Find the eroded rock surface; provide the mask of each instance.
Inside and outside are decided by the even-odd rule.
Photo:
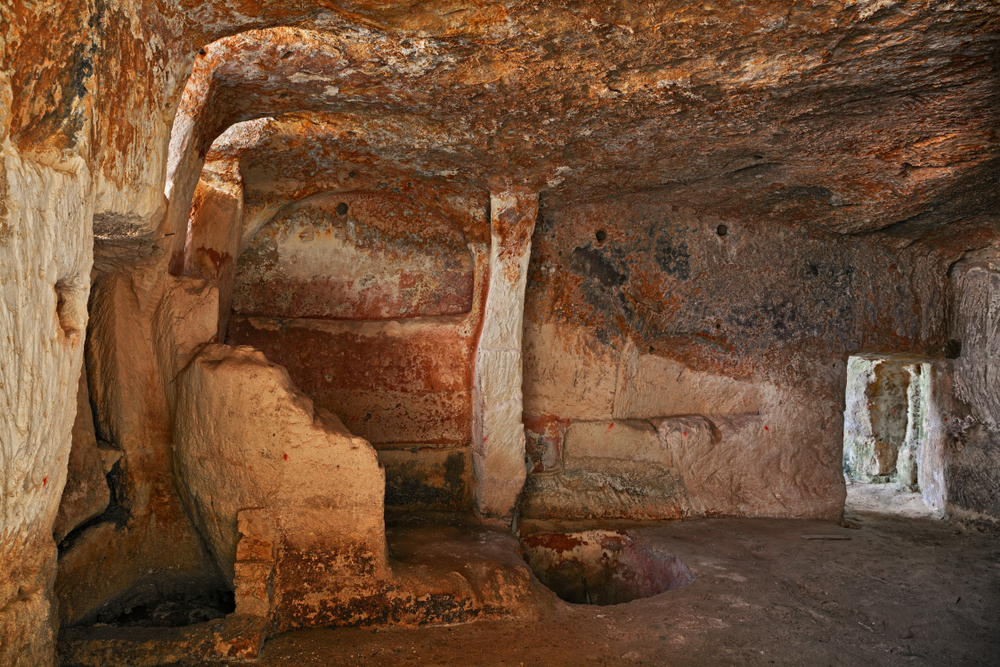
[[[179,481],[201,534],[208,540],[214,559],[228,581],[233,580],[239,538],[237,521],[240,510],[265,509],[273,516],[281,542],[278,548],[301,560],[326,554],[356,565],[335,568],[329,575],[344,577],[345,596],[350,588],[349,574],[381,575],[385,565],[383,514],[384,475],[374,450],[364,439],[351,435],[334,415],[321,409],[315,411],[312,402],[294,387],[284,369],[268,362],[263,354],[251,348],[211,345],[201,351],[179,380],[175,449]],[[285,604],[308,604],[302,600],[288,600]],[[275,589],[286,595],[288,590],[280,585]]]
[[[957,516],[996,527],[1000,522],[1000,394],[997,388],[1000,377],[1000,263],[994,250],[955,265],[951,317],[954,337],[961,342],[961,353],[954,363],[954,394],[957,399],[950,428],[954,441],[945,455],[948,463],[945,474],[945,485],[947,489],[947,509]]]
[[[87,367],[97,435],[122,453],[108,480],[113,497],[109,509],[62,547],[56,587],[61,624],[71,625],[91,620],[103,604],[126,591],[144,576],[160,572],[199,574],[212,563],[177,494],[171,457],[177,376],[199,349],[216,335],[218,320],[218,292],[204,281],[187,277],[175,278],[166,272],[166,255],[154,248],[141,251],[126,247],[123,257],[103,249],[90,303],[91,316],[87,352]]]
[[[0,630],[0,665],[53,665],[53,643],[58,621],[50,604],[56,565],[56,545],[51,536],[67,474],[83,354],[89,289],[91,218],[92,213],[91,178],[86,162],[76,156],[48,165],[22,153],[6,139],[0,145],[0,354]],[[9,92],[0,78],[0,108],[9,109]],[[0,134],[5,134],[9,113],[0,110]]]
[[[110,501],[111,495],[106,475],[119,459],[121,453],[97,441],[85,369],[79,382],[77,411],[72,433],[73,437],[68,466],[67,478],[53,530],[53,538],[58,543],[75,528],[104,512]]]
[[[942,357],[954,340],[964,345],[952,368],[943,361],[921,379],[936,403],[906,429],[896,468],[927,459],[917,476],[925,496],[963,516],[992,524],[997,516],[995,257],[974,252],[997,245],[999,6],[986,1],[685,3],[553,3],[220,2],[99,3],[72,0],[0,6],[0,409],[0,664],[51,664],[54,579],[61,622],[77,623],[153,569],[210,573],[222,550],[234,564],[240,500],[227,509],[224,532],[205,511],[194,524],[177,494],[172,449],[208,397],[188,395],[178,411],[177,386],[204,344],[223,341],[251,343],[289,371],[280,383],[307,431],[306,399],[338,416],[339,443],[364,438],[385,454],[392,484],[427,509],[477,506],[482,514],[511,519],[526,478],[525,509],[623,516],[739,515],[837,517],[842,506],[841,449],[847,355],[859,351]],[[108,478],[108,506],[82,532],[69,529],[104,503],[94,495],[54,526],[67,470],[85,336],[97,437],[122,453]],[[373,606],[293,604],[327,563],[298,543],[273,565],[287,577],[276,603],[287,622],[335,622],[362,617],[412,620],[419,587],[385,577]],[[358,505],[361,544],[377,542],[380,491]],[[309,523],[326,514],[303,496],[278,496]],[[232,485],[233,498],[266,498],[266,476]],[[88,327],[92,236],[100,240]],[[278,513],[280,533],[302,537],[293,515]],[[53,530],[70,535],[56,573]],[[615,435],[581,437],[583,430],[626,422]],[[490,204],[505,188],[522,193],[513,207]],[[489,596],[468,594],[459,608],[481,612]],[[938,434],[914,450],[920,422]],[[245,406],[268,398],[248,387]],[[92,454],[88,476],[100,482]],[[204,552],[206,533],[219,553]]]

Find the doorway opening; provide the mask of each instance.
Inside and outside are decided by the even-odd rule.
[[[859,511],[914,516],[933,516],[942,508],[934,502],[943,468],[942,416],[938,414],[935,392],[936,379],[940,373],[937,360],[919,356],[860,353],[848,358],[844,421],[843,466],[848,488],[848,504]]]

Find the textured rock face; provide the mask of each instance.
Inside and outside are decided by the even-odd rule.
[[[316,113],[310,149],[337,155],[321,178],[334,181],[354,168],[360,183],[405,185],[416,171],[440,181],[476,182],[497,175],[514,175],[560,198],[599,198],[619,190],[673,184],[736,194],[727,204],[773,221],[806,220],[841,231],[879,228],[911,219],[965,174],[960,186],[974,187],[972,170],[992,158],[989,68],[995,10],[987,2],[953,6],[930,2],[910,6],[905,14],[894,5],[830,3],[802,8],[787,2],[767,2],[748,12],[740,5],[631,4],[530,7],[464,7],[445,12],[434,2],[406,9],[357,5],[348,15],[320,14],[290,30],[258,31],[230,37],[210,46],[194,67],[199,84],[181,107],[191,122],[189,156],[197,156],[229,123],[270,116],[257,140],[260,151],[275,152],[269,136],[298,132],[299,118],[281,118],[282,114]],[[305,181],[317,162],[302,151],[282,150],[278,161],[255,160],[272,177]],[[938,223],[925,217],[895,231],[920,234]],[[964,217],[953,209],[935,211],[935,220]],[[384,167],[398,168],[398,179],[388,178]],[[781,157],[794,152],[794,165]],[[376,163],[380,173],[366,173]]]
[[[347,561],[358,560],[354,567],[341,567],[335,574],[344,578],[345,598],[350,594],[351,575],[379,575],[386,565],[383,516],[384,475],[374,450],[362,439],[351,435],[335,416],[325,411],[314,412],[312,402],[292,386],[286,371],[268,362],[264,355],[252,349],[214,345],[206,348],[180,377],[175,441],[178,479],[196,522],[227,582],[234,580],[238,538],[237,521],[240,510],[268,510],[276,523],[280,550],[277,591],[288,592],[280,583],[284,558],[305,560],[318,553],[335,553]],[[307,604],[289,600],[284,604]]]
[[[918,460],[918,483],[925,502],[936,510],[947,511],[948,495],[948,467],[953,449],[953,439],[952,434],[955,424],[953,373],[952,361],[946,360],[930,364],[928,369],[922,369],[919,386],[922,392],[926,390],[926,410],[920,422],[923,431]],[[925,375],[923,370],[929,370]]]
[[[908,397],[910,386],[910,373],[902,360],[891,360],[879,357],[852,356],[848,363],[848,381],[844,431],[845,435],[844,453],[845,469],[855,477],[869,481],[880,478],[885,481],[896,472],[897,459],[907,431]]]
[[[949,338],[963,341],[963,356],[931,368],[929,420],[951,416],[952,431],[918,453],[924,494],[982,521],[997,517],[994,261],[984,254],[948,271],[965,253],[997,245],[999,6],[987,1],[684,3],[473,4],[451,0],[404,4],[377,2],[68,2],[0,6],[0,569],[0,665],[51,663],[53,579],[63,622],[78,622],[149,570],[211,571],[198,530],[179,500],[172,469],[177,377],[211,338],[252,344],[287,368],[296,385],[354,434],[385,450],[391,486],[440,509],[470,506],[469,485],[483,514],[510,516],[528,466],[526,506],[540,513],[664,516],[711,514],[835,516],[842,502],[841,457],[846,357],[854,351],[939,353]],[[98,437],[123,452],[110,479],[108,508],[65,546],[56,579],[52,535],[66,474],[84,343],[93,234],[100,242],[86,355]],[[320,616],[332,622],[353,615],[326,607]],[[626,423],[599,440],[594,428]],[[521,193],[505,206],[504,186]]]
[[[27,158],[6,140],[0,148],[0,327],[0,523],[0,653],[0,665],[52,665],[56,620],[50,606],[55,571],[56,547],[51,534],[67,474],[81,365],[91,262],[90,244],[92,205],[90,177],[86,164],[77,158],[46,165]]]
[[[110,490],[105,476],[120,457],[120,452],[99,444],[96,438],[92,411],[89,399],[90,393],[85,371],[81,375],[78,392],[77,411],[72,433],[73,437],[68,466],[67,479],[53,531],[53,537],[57,543],[81,524],[105,511],[110,501]]]
[[[286,318],[378,320],[460,314],[471,311],[473,295],[473,262],[464,236],[435,211],[416,207],[403,200],[348,194],[317,195],[284,210],[250,240],[242,252],[237,265],[233,308],[234,314]]]
[[[532,236],[538,209],[537,194],[524,189],[505,186],[491,193],[491,240],[489,264],[490,287],[485,304],[481,331],[477,348],[473,397],[473,433],[472,458],[474,473],[474,492],[477,510],[485,516],[507,517],[512,514],[525,477],[525,440],[522,422],[522,342],[524,295]]]
[[[175,444],[178,476],[196,522],[225,578],[236,585],[238,613],[261,615],[276,629],[336,624],[354,625],[387,622],[421,624],[496,615],[520,617],[532,613],[529,578],[524,564],[516,562],[512,548],[499,545],[493,559],[455,543],[452,536],[441,538],[443,564],[426,552],[397,544],[390,561],[383,515],[385,473],[371,444],[349,433],[335,415],[317,407],[291,383],[288,373],[251,348],[209,345],[195,359],[180,378]],[[480,533],[479,542],[505,540],[503,536]],[[463,565],[453,562],[456,553],[470,556]]]
[[[954,393],[959,402],[951,430],[954,435],[952,449],[947,453],[948,465],[945,477],[948,511],[961,517],[1000,526],[1000,392],[997,387],[1000,376],[1000,261],[994,251],[964,261],[957,265],[953,273],[952,314],[952,335],[961,342],[961,354],[954,362]]]
[[[468,314],[361,321],[271,318],[235,316],[226,340],[231,343],[253,345],[287,368],[297,387],[307,393],[317,405],[334,413],[354,433],[374,444],[387,470],[392,505],[435,510],[451,510],[469,507],[468,483],[470,474],[469,453],[471,437],[473,359],[489,277],[486,256],[480,246],[472,245],[475,287]]]
[[[921,490],[927,503],[942,511],[946,505],[944,481],[949,458],[950,440],[948,418],[954,419],[952,412],[951,360],[941,358],[929,358],[903,354],[889,355],[861,354],[849,357],[844,428],[844,469],[846,474],[866,482],[894,482],[899,489],[907,491]]]
[[[218,293],[203,281],[167,275],[165,254],[147,247],[143,252],[128,251],[125,260],[101,249],[90,306],[91,317],[87,345],[87,365],[98,437],[122,451],[110,478],[113,497],[109,509],[63,546],[56,585],[61,623],[73,624],[92,619],[102,605],[128,589],[147,574],[159,572],[204,572],[211,562],[177,494],[171,460],[176,378],[201,346],[216,336]]]

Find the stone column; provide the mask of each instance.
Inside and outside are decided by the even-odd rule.
[[[522,423],[522,325],[525,288],[530,251],[530,242],[538,210],[538,194],[524,188],[502,187],[491,192],[491,244],[489,266],[489,285],[476,357],[473,385],[473,491],[477,509],[483,516],[501,518],[511,517],[526,476],[524,431]]]

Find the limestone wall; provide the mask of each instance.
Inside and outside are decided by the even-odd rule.
[[[51,534],[66,478],[83,352],[92,257],[90,243],[93,206],[89,170],[80,158],[42,165],[19,152],[6,138],[0,146],[0,341],[0,472],[0,586],[0,665],[50,665],[56,622],[50,606],[55,570],[56,546]]]
[[[248,239],[236,262],[232,322],[225,339],[232,344],[253,345],[287,368],[296,385],[321,407],[332,411],[355,434],[374,444],[387,468],[387,505],[395,508],[449,510],[470,507],[469,491],[473,368],[476,343],[489,276],[484,249],[478,244],[468,244],[463,233],[438,211],[398,197],[351,192],[333,192],[314,195],[289,206]]]
[[[525,419],[533,474],[529,479],[526,512],[552,516],[566,512],[582,516],[676,516],[721,514],[836,517],[844,500],[841,457],[847,355],[855,349],[923,350],[942,343],[944,282],[920,253],[897,251],[876,242],[821,234],[792,226],[775,235],[753,218],[722,217],[710,199],[698,205],[684,204],[668,190],[542,211],[533,246],[526,305]],[[602,423],[608,453],[626,447],[617,441],[633,430],[624,420],[674,420],[694,415],[709,422],[718,435],[664,448],[674,455],[657,463],[663,470],[628,470],[629,456],[609,454],[583,469],[573,454],[573,434],[584,423]]]
[[[947,510],[956,517],[1000,526],[1000,257],[993,251],[978,254],[957,264],[952,271],[951,300],[951,336],[961,343],[961,353],[954,362],[954,395],[956,399],[950,430],[954,439],[947,454],[948,464],[945,476],[947,491]]]

